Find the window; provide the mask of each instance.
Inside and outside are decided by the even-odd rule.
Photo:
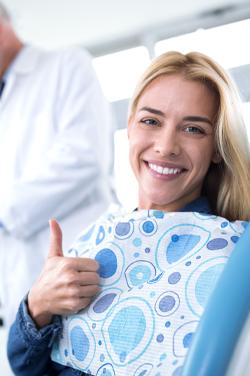
[[[93,64],[96,71],[104,93],[107,99],[112,102],[118,100],[131,97],[132,94],[138,79],[148,65],[150,61],[149,55],[146,47],[140,47],[129,49],[99,57],[93,59]]]
[[[131,211],[135,209],[138,205],[138,193],[137,182],[135,177],[132,171],[129,160],[129,149],[127,131],[126,129],[116,130],[114,137],[115,152],[114,165],[115,188],[119,200],[127,211]]]
[[[200,29],[194,32],[165,40],[156,43],[155,50],[157,55],[170,50],[176,50],[185,53],[192,51],[197,51],[205,53],[213,58],[225,68],[230,68],[250,63],[250,51],[248,44],[247,35],[250,35],[250,19],[249,19],[229,24],[204,30],[205,29]]]

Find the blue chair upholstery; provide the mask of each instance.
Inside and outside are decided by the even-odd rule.
[[[198,328],[195,335],[182,372],[182,376],[225,376],[242,329],[247,319],[250,309],[250,223],[237,243],[233,252],[224,270],[209,301]]]

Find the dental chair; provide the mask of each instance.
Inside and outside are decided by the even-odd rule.
[[[195,335],[180,376],[250,376],[250,223],[237,243],[237,244],[217,283],[215,290],[210,298]]]

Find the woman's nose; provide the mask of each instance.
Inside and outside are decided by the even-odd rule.
[[[166,127],[164,130],[163,128],[161,133],[160,131],[156,138],[154,144],[154,148],[155,152],[159,154],[160,156],[167,157],[171,156],[171,157],[180,155],[181,151],[181,148],[180,141],[178,138],[177,130]]]

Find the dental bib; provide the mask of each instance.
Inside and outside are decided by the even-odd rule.
[[[185,356],[190,345],[206,303],[237,241],[245,229],[246,223],[241,221],[231,222],[222,217],[194,212],[179,212],[169,213],[151,210],[141,210],[128,214],[109,215],[102,218],[84,232],[68,252],[68,256],[89,257],[98,261],[100,265],[101,291],[87,308],[74,315],[63,317],[63,330],[59,339],[54,343],[51,356],[54,361],[96,376],[180,376]]]

